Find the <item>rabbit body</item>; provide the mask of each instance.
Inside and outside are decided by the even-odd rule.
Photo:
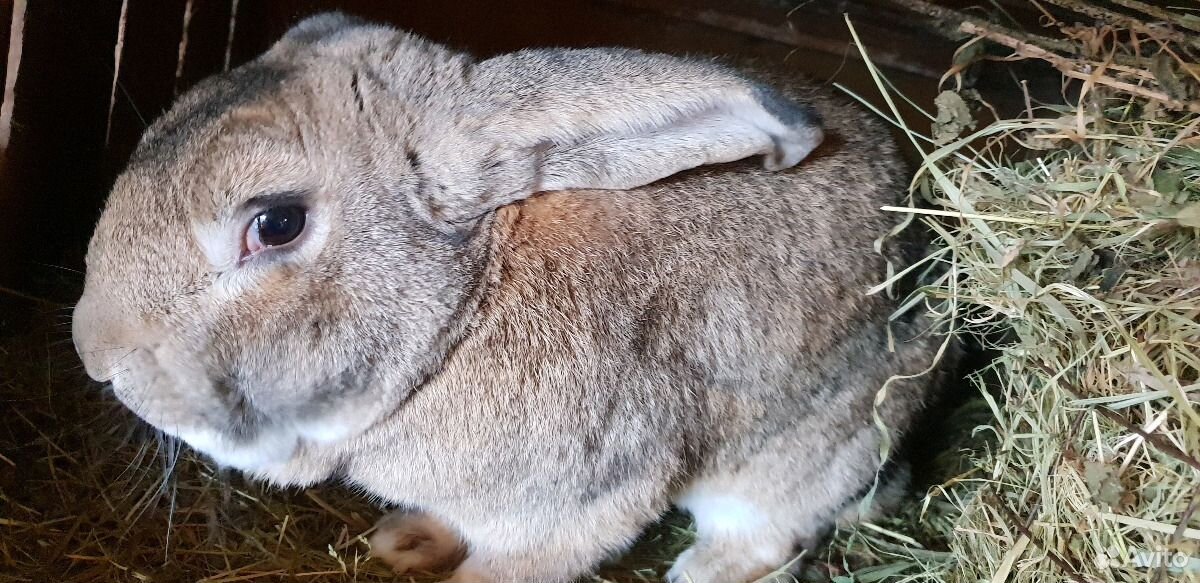
[[[698,539],[667,576],[678,581],[749,581],[778,569],[802,548],[810,548],[877,476],[880,440],[873,413],[901,434],[927,394],[928,379],[899,380],[876,406],[876,394],[889,377],[922,372],[938,346],[911,317],[891,323],[896,347],[889,349],[890,300],[864,293],[886,270],[872,243],[894,223],[880,208],[902,193],[904,170],[881,124],[826,91],[781,78],[772,84],[796,109],[757,89],[736,91],[710,116],[643,127],[621,118],[642,106],[638,97],[605,119],[607,92],[667,92],[671,81],[607,85],[598,93],[553,86],[527,100],[523,88],[538,78],[598,74],[608,61],[644,57],[626,52],[533,51],[499,58],[522,72],[500,92],[519,105],[491,118],[455,110],[473,102],[444,96],[439,84],[487,77],[449,50],[332,15],[302,23],[273,52],[275,61],[303,63],[313,45],[342,59],[298,82],[253,65],[196,89],[151,129],[108,203],[89,252],[88,288],[76,311],[75,340],[91,376],[112,381],[118,396],[138,414],[224,463],[279,484],[308,484],[339,476],[383,500],[425,513],[465,545],[466,557],[453,575],[459,581],[569,581],[623,550],[674,503],[694,515]],[[268,263],[231,247],[252,213],[293,198],[308,207],[307,234]],[[395,81],[367,67],[333,85],[335,72],[406,50],[433,56],[439,76],[414,66],[409,98],[425,108],[359,120]],[[536,117],[536,103],[564,99],[570,113]],[[683,89],[662,111],[685,111]],[[464,140],[448,139],[464,125],[473,129]],[[767,169],[744,157],[766,153]],[[665,60],[642,72],[685,65]],[[527,137],[522,115],[541,128]],[[445,115],[447,123],[421,123],[429,115]],[[503,158],[510,145],[527,154]]]
[[[435,512],[455,526],[472,550],[467,564],[503,580],[567,580],[622,549],[674,502],[694,514],[701,539],[676,570],[696,582],[752,580],[779,567],[821,536],[841,510],[857,502],[878,468],[878,436],[870,416],[876,392],[891,374],[916,374],[931,361],[932,343],[924,338],[888,350],[886,326],[890,303],[862,296],[868,273],[882,273],[881,260],[870,252],[873,235],[887,228],[885,219],[848,223],[844,211],[868,218],[896,192],[887,163],[872,165],[851,149],[819,154],[785,176],[747,166],[706,170],[633,191],[550,193],[500,210],[492,226],[494,240],[488,289],[468,332],[440,371],[381,426],[354,444],[345,469],[352,480],[384,498]],[[922,384],[902,381],[879,409],[891,427],[904,427],[921,402]],[[830,200],[829,193],[849,193],[821,177],[854,177],[855,183],[887,185],[876,192],[861,188],[845,199]],[[827,129],[834,137],[852,129],[831,114]]]

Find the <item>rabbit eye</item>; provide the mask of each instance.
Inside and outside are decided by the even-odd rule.
[[[282,246],[292,242],[300,236],[305,226],[307,210],[303,207],[298,205],[286,205],[269,208],[259,213],[253,217],[246,232],[245,245],[247,255],[252,255],[270,247]]]

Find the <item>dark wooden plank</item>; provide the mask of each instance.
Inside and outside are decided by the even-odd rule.
[[[211,74],[222,70],[225,56],[230,15],[232,4],[231,0],[192,0],[192,17],[189,24],[187,52],[184,57],[184,65],[177,89],[182,91]]]
[[[28,289],[32,275],[43,264],[58,264],[70,249],[80,249],[82,237],[78,233],[90,230],[103,189],[100,171],[104,154],[103,143],[119,1],[66,0],[50,2],[35,1],[28,4],[25,21],[22,66],[16,89],[13,130],[4,177],[0,182],[0,285]]]
[[[0,0],[0,88],[2,88],[7,78],[7,52],[11,34],[10,27],[14,5],[14,0]]]
[[[801,49],[859,58],[858,51],[849,46],[851,39],[843,14],[849,15],[862,38],[869,39],[872,60],[879,66],[935,79],[943,72],[957,44],[932,34],[905,10],[885,1],[846,2],[828,1],[796,2],[794,6],[783,2],[766,1],[730,2],[719,0],[603,0],[617,5],[638,8],[789,45]]]
[[[127,15],[116,98],[112,108],[111,132],[108,137],[105,159],[108,174],[112,174],[128,157],[145,127],[168,107],[174,96],[174,81],[183,16],[186,0],[130,0]]]

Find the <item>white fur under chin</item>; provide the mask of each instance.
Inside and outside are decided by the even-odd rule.
[[[360,421],[356,424],[329,421],[305,423],[296,428],[297,434],[303,439],[320,444],[330,444],[342,441],[362,432],[374,421],[374,417],[360,416]]]
[[[219,432],[205,428],[174,428],[170,431],[194,449],[208,456],[220,466],[236,469],[254,477],[280,485],[304,485],[316,483],[328,477],[328,469],[324,463],[317,463],[309,456],[303,456],[309,461],[298,466],[293,462],[307,450],[312,452],[312,447],[339,443],[355,436],[365,429],[362,422],[355,424],[326,421],[308,423],[296,426],[277,426],[261,430],[254,440],[235,442]]]
[[[176,435],[190,446],[209,456],[219,465],[253,473],[267,467],[285,463],[291,458],[299,446],[300,438],[297,432],[289,430],[273,430],[260,432],[254,440],[242,443],[233,442],[223,435],[213,430],[200,428],[175,430]]]

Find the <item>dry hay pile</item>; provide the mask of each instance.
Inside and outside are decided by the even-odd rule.
[[[958,29],[971,36],[946,79],[928,137],[904,127],[923,156],[908,209],[895,209],[934,232],[935,246],[922,267],[937,278],[913,299],[941,312],[942,323],[991,344],[999,353],[992,366],[974,377],[991,418],[977,429],[968,467],[931,489],[923,504],[907,516],[838,536],[848,556],[869,563],[841,581],[1079,582],[1200,580],[1200,191],[1200,10],[1186,14],[1126,0],[1116,10],[1074,0],[1045,0],[1042,37],[968,19]],[[954,82],[971,61],[983,58],[1042,61],[1060,73],[1069,106],[1030,106],[1018,119],[1001,119]],[[883,115],[897,121],[902,107],[877,75],[890,107]]]

